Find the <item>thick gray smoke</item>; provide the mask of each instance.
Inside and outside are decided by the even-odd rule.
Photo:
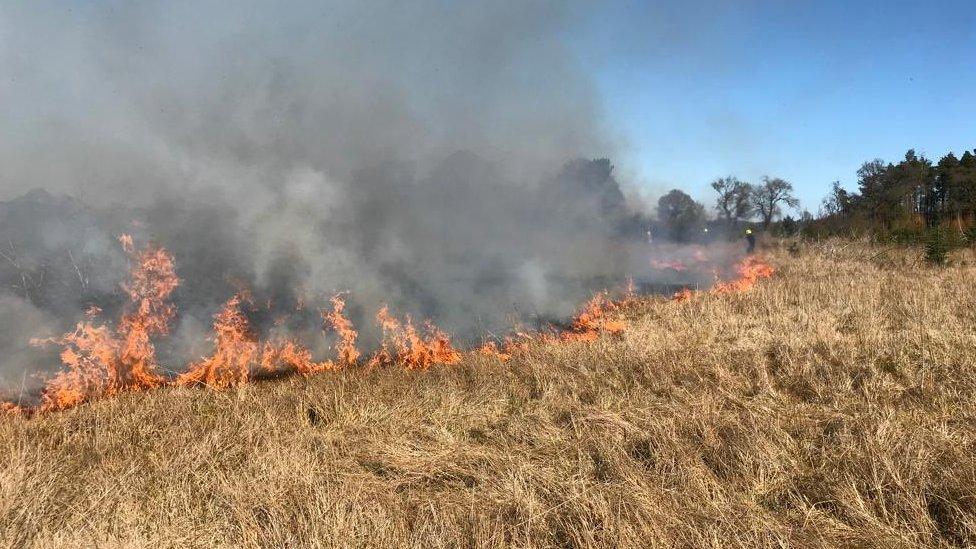
[[[613,157],[613,140],[602,124],[595,89],[566,48],[583,7],[570,2],[209,2],[196,0],[156,2],[17,2],[0,6],[0,200],[7,200],[0,212],[3,340],[0,355],[21,344],[21,332],[6,329],[24,309],[25,332],[61,330],[93,302],[111,312],[122,300],[117,287],[127,265],[112,237],[124,231],[172,250],[183,283],[176,295],[181,312],[174,345],[182,353],[196,353],[212,312],[242,284],[283,309],[301,300],[318,307],[332,291],[345,290],[357,321],[370,318],[378,305],[430,319],[462,338],[510,326],[514,318],[566,316],[592,288],[616,283],[632,269],[628,235],[641,235],[639,216],[625,200],[607,162],[571,159]]]

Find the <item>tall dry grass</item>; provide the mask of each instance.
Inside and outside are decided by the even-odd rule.
[[[947,269],[925,268],[916,252],[837,242],[804,248],[799,257],[772,251],[779,273],[744,295],[705,295],[681,304],[647,299],[628,312],[632,326],[622,338],[538,348],[507,364],[473,356],[458,366],[424,372],[351,371],[251,385],[219,393],[179,388],[136,394],[31,419],[0,417],[0,546],[190,547],[195,546],[336,547],[598,546],[605,547],[914,547],[976,544],[976,273],[971,256],[957,257]]]

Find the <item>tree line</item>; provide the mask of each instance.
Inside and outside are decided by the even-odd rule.
[[[683,242],[706,240],[722,235],[735,234],[746,225],[757,224],[767,230],[773,227],[774,222],[782,216],[784,208],[798,208],[799,200],[794,196],[793,185],[782,178],[766,176],[757,184],[742,181],[733,175],[713,180],[711,187],[717,194],[714,206],[716,217],[709,219],[704,205],[696,201],[683,191],[674,189],[662,196],[657,202],[657,224],[651,231],[674,241]]]
[[[935,162],[910,149],[899,163],[887,163],[880,159],[865,162],[857,172],[858,191],[854,192],[847,191],[837,182],[833,182],[828,197],[824,200],[819,217],[810,229],[819,233],[870,233],[878,235],[909,235],[932,229],[950,229],[959,234],[971,233],[976,223],[976,149],[966,151],[958,158],[952,151]]]
[[[652,233],[680,242],[710,239],[722,234],[737,236],[746,225],[785,235],[802,234],[814,237],[837,235],[869,235],[895,241],[921,241],[934,231],[966,243],[976,242],[976,149],[964,151],[959,157],[950,152],[935,162],[910,149],[897,164],[876,159],[864,163],[857,171],[857,191],[849,191],[834,180],[816,216],[805,210],[797,218],[783,213],[788,208],[796,209],[800,206],[791,183],[781,178],[764,176],[759,183],[750,183],[733,176],[721,177],[711,182],[711,188],[715,191],[714,208],[715,217],[710,219],[705,206],[679,189],[670,190],[657,201],[657,221],[651,224]]]

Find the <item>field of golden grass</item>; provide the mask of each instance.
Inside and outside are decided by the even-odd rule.
[[[626,310],[629,327],[622,336],[577,343],[535,346],[506,364],[489,357],[469,356],[459,365],[417,372],[394,369],[337,372],[248,385],[220,392],[175,388],[131,394],[33,418],[0,416],[0,547],[201,547],[887,547],[976,545],[976,267],[971,254],[956,255],[948,268],[927,268],[915,251],[853,243],[804,244],[796,257],[781,247],[766,251],[778,274],[743,294],[699,295],[683,303],[647,298]]]

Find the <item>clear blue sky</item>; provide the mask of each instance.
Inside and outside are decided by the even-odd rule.
[[[889,161],[901,158],[909,147],[936,159],[948,152],[976,148],[976,0],[918,1],[693,1],[675,2],[623,2],[611,7],[593,7],[592,15],[583,21],[573,47],[587,69],[596,74],[608,118],[626,139],[625,153],[618,163],[628,175],[653,192],[678,186],[711,203],[710,180],[729,173],[754,182],[765,173],[792,181],[804,206],[815,213],[832,180],[854,189],[855,172],[862,162],[878,157]]]

